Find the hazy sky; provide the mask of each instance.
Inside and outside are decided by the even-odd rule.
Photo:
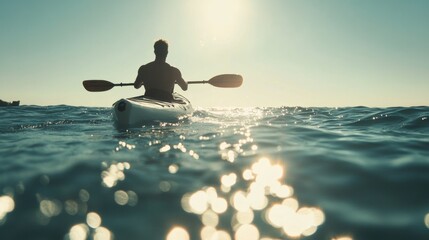
[[[115,82],[134,82],[139,66],[154,59],[153,42],[161,37],[170,43],[168,63],[179,68],[186,80],[204,80],[223,73],[237,73],[244,76],[243,87],[235,89],[216,88],[209,85],[191,85],[186,93],[176,86],[176,90],[189,98],[194,106],[208,107],[215,106],[227,107],[264,106],[396,106],[429,105],[429,0],[295,0],[158,0],[154,1],[122,0],[71,0],[67,1],[49,0],[0,0],[0,100],[19,100],[26,105],[52,105],[63,104],[81,106],[109,106],[119,98],[142,95],[144,90],[136,90],[132,87],[118,87],[104,93],[89,93],[81,86],[84,79],[103,79]]]

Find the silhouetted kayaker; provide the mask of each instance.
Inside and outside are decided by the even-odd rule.
[[[145,97],[147,97],[167,101],[172,101],[173,97],[172,95],[174,88],[176,82],[182,89],[186,91],[188,87],[187,83],[182,77],[180,70],[176,68],[171,66],[166,62],[166,58],[168,53],[168,43],[164,40],[157,40],[154,45],[154,51],[156,56],[155,60],[147,64],[140,67],[138,71],[138,75],[134,83],[134,87],[137,89],[143,85],[145,89]]]

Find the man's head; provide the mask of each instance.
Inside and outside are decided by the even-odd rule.
[[[161,39],[157,41],[156,41],[154,45],[154,51],[157,58],[161,58],[165,59],[168,53],[168,44],[165,40]]]

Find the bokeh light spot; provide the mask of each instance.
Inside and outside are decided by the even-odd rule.
[[[12,197],[5,195],[7,196],[0,196],[0,221],[2,221],[8,213],[9,213],[13,211],[15,207],[15,203]]]
[[[201,214],[206,210],[208,206],[208,202],[207,193],[203,191],[197,191],[196,193],[192,194],[189,200],[189,204],[193,212],[197,214]]]
[[[106,228],[104,227],[100,227],[96,228],[94,233],[93,238],[95,240],[109,240],[113,239],[112,233]]]
[[[115,202],[119,205],[126,205],[128,203],[129,199],[128,193],[122,190],[119,190],[114,193],[114,198]]]
[[[138,195],[133,191],[127,191],[128,197],[128,205],[131,206],[136,206],[138,202]]]
[[[352,237],[346,236],[340,236],[342,237],[337,237],[331,239],[333,240],[353,240]]]
[[[81,189],[79,192],[79,197],[82,202],[88,202],[90,198],[90,195],[88,191],[84,189]]]
[[[172,165],[169,165],[168,169],[169,173],[173,174],[177,173],[178,169],[179,171],[179,166],[175,164],[170,164]]]
[[[159,188],[162,192],[166,192],[170,191],[171,188],[171,184],[167,181],[161,181],[159,184]]]
[[[427,213],[424,218],[424,222],[427,228],[429,228],[429,213]]]
[[[67,200],[65,203],[65,211],[70,215],[76,215],[78,213],[79,207],[78,203],[75,201],[71,200]]]
[[[83,224],[78,224],[73,226],[72,226],[69,232],[68,236],[70,240],[86,240],[89,232],[87,225]]]
[[[237,178],[237,175],[234,173],[229,173],[231,174],[224,175],[221,177],[221,181],[222,185],[226,186],[224,187],[229,187],[233,186],[236,182]]]
[[[260,233],[257,227],[251,224],[244,224],[246,225],[241,225],[237,230],[235,234],[235,239],[238,240],[259,240]]]
[[[88,212],[86,219],[88,226],[89,226],[94,229],[99,227],[101,224],[101,218],[98,214],[94,212],[90,212],[89,214]]]
[[[102,185],[108,188],[111,188],[116,185],[118,181],[123,181],[125,178],[124,170],[130,168],[130,164],[126,162],[122,163],[115,163],[110,165],[106,170],[102,171],[101,175],[102,179]]]
[[[190,238],[189,234],[187,230],[181,227],[174,227],[167,235],[166,240],[189,240]]]
[[[202,221],[202,223],[206,226],[210,226],[215,227],[217,226],[219,222],[219,218],[217,214],[214,212],[209,210],[209,211],[204,212],[202,216],[201,215]]]
[[[159,149],[159,152],[163,153],[169,151],[171,149],[170,145],[166,145],[162,147]]]
[[[223,198],[217,198],[213,201],[211,201],[211,207],[213,211],[219,214],[220,214],[224,213],[227,209],[228,208],[228,204],[226,200]]]
[[[52,217],[56,216],[60,214],[62,210],[62,203],[57,200],[48,200],[46,199],[41,201],[39,206],[40,210],[44,216],[49,217],[49,218]]]

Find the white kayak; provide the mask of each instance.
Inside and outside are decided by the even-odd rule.
[[[190,116],[194,111],[190,101],[183,96],[177,93],[173,93],[174,101],[169,102],[147,98],[143,96],[121,99],[113,104],[113,121],[117,127],[139,127],[150,122],[176,122]]]

